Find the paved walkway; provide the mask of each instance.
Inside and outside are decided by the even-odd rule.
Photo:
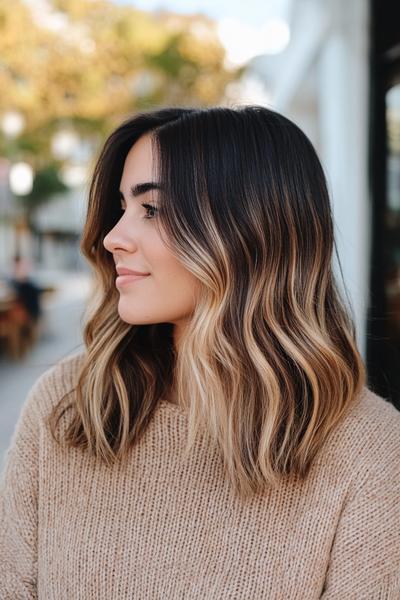
[[[0,359],[0,468],[3,464],[5,451],[8,447],[22,406],[30,389],[40,374],[62,358],[83,348],[82,335],[82,319],[91,280],[86,272],[46,272],[45,279],[53,283],[58,290],[47,301],[44,307],[44,325],[43,332],[35,347],[23,360],[16,362],[7,359],[1,354]]]

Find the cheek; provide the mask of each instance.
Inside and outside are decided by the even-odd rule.
[[[164,269],[161,271],[157,271],[157,275],[154,279],[154,284],[158,289],[161,300],[164,296],[165,300],[169,299],[174,301],[177,305],[188,306],[193,304],[198,283],[197,279],[173,257],[164,263]]]
[[[179,264],[176,258],[164,242],[160,234],[157,230],[153,229],[151,230],[142,241],[142,248],[151,271],[158,274],[174,269],[174,265],[178,263]]]
[[[188,285],[193,277],[171,251],[164,243],[158,234],[148,239],[147,251],[146,253],[148,260],[152,267],[152,273],[154,276],[154,284],[172,288],[176,287],[181,288]]]

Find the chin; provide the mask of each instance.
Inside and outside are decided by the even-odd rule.
[[[146,325],[155,323],[159,322],[157,320],[153,320],[150,316],[129,314],[129,312],[122,310],[118,311],[121,320],[131,325]]]
[[[123,314],[119,313],[121,320],[128,324],[133,325],[140,325],[149,323],[149,321],[144,320],[146,319],[141,319],[137,317],[136,318],[132,316],[127,316]]]

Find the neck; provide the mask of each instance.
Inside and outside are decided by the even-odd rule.
[[[172,404],[178,404],[177,397],[177,395],[174,389],[175,388],[169,388],[165,394],[163,394],[162,399]]]

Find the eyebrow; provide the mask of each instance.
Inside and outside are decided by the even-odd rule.
[[[146,193],[147,192],[156,189],[158,190],[161,189],[161,185],[155,182],[143,182],[145,183],[140,183],[135,185],[130,188],[130,197],[135,198]],[[124,196],[121,190],[119,190],[120,196],[124,200]]]

